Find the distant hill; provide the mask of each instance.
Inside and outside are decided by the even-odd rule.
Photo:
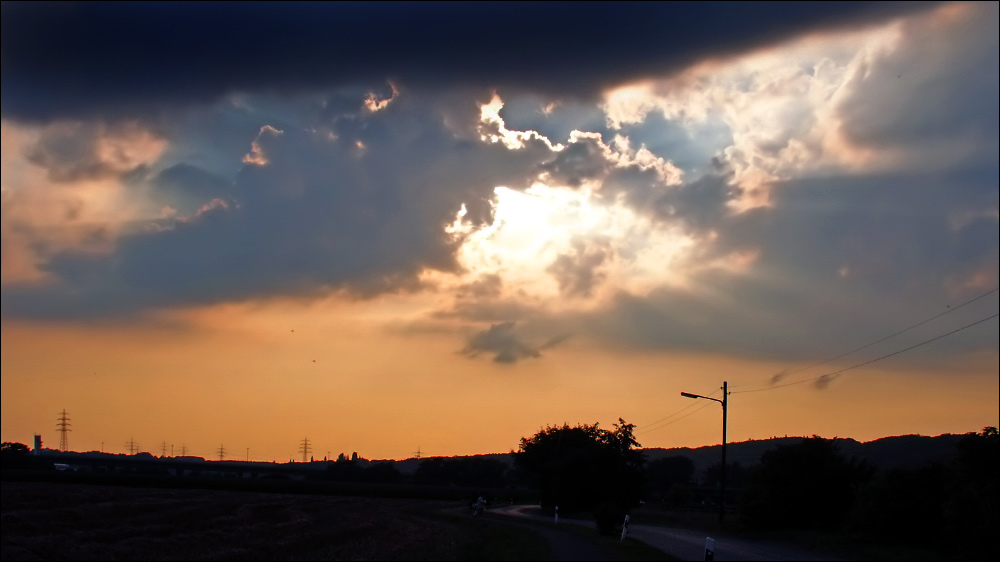
[[[401,474],[408,475],[415,473],[420,463],[428,459],[441,458],[453,459],[470,458],[478,458],[496,460],[504,463],[509,467],[513,466],[513,459],[510,453],[494,453],[488,454],[448,457],[440,457],[432,456],[428,457],[412,458],[394,461],[394,466]]]
[[[840,452],[846,456],[866,460],[878,469],[915,469],[934,462],[948,463],[954,455],[956,443],[967,436],[958,434],[945,434],[934,437],[917,435],[891,436],[867,442],[859,442],[850,438],[836,438]],[[758,464],[764,452],[775,449],[780,445],[792,445],[801,442],[805,437],[782,437],[763,440],[753,440],[727,444],[727,463],[737,462],[747,468]],[[693,448],[642,448],[647,462],[670,456],[686,456],[694,462],[696,476],[700,476],[705,469],[721,461],[721,445]],[[395,467],[403,474],[413,474],[421,462],[434,457],[422,457],[395,461]],[[509,453],[496,453],[469,456],[497,460],[512,467],[514,461]],[[449,458],[466,458],[462,457],[444,457]]]
[[[955,445],[967,435],[945,434],[934,437],[915,435],[908,435],[887,437],[867,442],[861,442],[848,438],[837,438],[836,442],[841,453],[849,458],[854,457],[868,462],[879,469],[915,469],[934,462],[948,463],[955,454]],[[727,444],[727,463],[738,462],[745,467],[750,467],[759,463],[761,456],[767,451],[775,449],[780,445],[790,445],[800,443],[805,437],[783,437],[764,440],[754,440]],[[696,448],[649,448],[643,449],[647,461],[673,456],[686,456],[694,462],[696,475],[700,475],[707,468],[721,461],[721,444]]]

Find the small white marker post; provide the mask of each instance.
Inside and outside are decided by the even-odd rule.
[[[559,518],[559,513],[558,515],[559,510],[558,506],[555,506],[554,511],[554,523],[556,523],[557,525]]]
[[[624,538],[628,531],[628,527],[630,518],[630,516],[626,514],[624,520],[622,527],[622,533],[620,538],[620,542],[624,540]]]
[[[714,561],[715,540],[710,537],[706,537],[705,546],[705,561]]]

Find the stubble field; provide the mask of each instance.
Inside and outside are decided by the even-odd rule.
[[[141,488],[42,482],[2,482],[1,559],[10,560],[276,560],[315,559],[338,560],[399,560],[534,559],[548,557],[544,540],[525,532],[471,518],[463,503],[427,500],[368,498],[210,490]]]

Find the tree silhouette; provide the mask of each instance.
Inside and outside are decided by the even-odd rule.
[[[7,456],[16,457],[29,454],[30,450],[28,446],[22,443],[14,442],[3,442],[0,446],[0,453],[6,458]]]
[[[854,503],[858,488],[870,479],[875,470],[865,463],[849,460],[839,453],[835,441],[814,436],[795,445],[785,445],[764,453],[758,466],[750,477],[741,502],[741,510],[745,523],[755,527],[779,527],[834,530],[840,527]]]
[[[561,513],[590,510],[602,505],[610,505],[625,511],[640,500],[643,484],[643,458],[633,434],[634,426],[620,418],[614,430],[603,430],[597,425],[549,426],[529,438],[522,438],[517,452],[512,452],[516,464],[534,475],[540,492],[542,507],[549,509],[559,505]]]
[[[423,460],[418,466],[414,476],[414,481],[423,484],[492,488],[503,487],[508,467],[502,462],[494,459],[471,457],[443,458],[436,457]]]
[[[3,442],[0,446],[0,466],[4,469],[51,469],[52,465],[51,461],[46,461],[30,454],[30,449],[26,444],[15,442]]]
[[[694,462],[686,456],[677,455],[658,459],[647,463],[645,469],[647,488],[650,494],[657,499],[671,503],[676,503],[687,498],[687,488],[692,484],[692,480],[695,470]]]
[[[996,427],[989,426],[978,433],[970,433],[957,444],[957,453],[953,465],[954,475],[947,490],[944,512],[947,521],[946,532],[955,543],[957,556],[967,559],[990,559],[995,557],[997,549],[996,542],[990,539],[1000,524],[1000,511],[997,504],[1000,488],[997,476],[1000,472],[1000,433]]]
[[[949,474],[945,467],[938,464],[913,470],[893,469],[880,473],[859,492],[857,502],[849,522],[851,531],[870,540],[909,545],[938,546],[946,533],[941,533],[945,523],[943,506]]]
[[[997,552],[996,542],[989,539],[1000,524],[996,502],[999,493],[997,474],[1000,474],[1000,435],[995,427],[986,427],[981,432],[968,434],[956,444],[954,457],[949,464],[934,463],[912,470],[894,469],[881,473],[862,489],[850,521],[852,533],[875,542],[936,548],[941,556],[960,560],[995,559]]]

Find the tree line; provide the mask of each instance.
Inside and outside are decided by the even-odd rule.
[[[998,476],[1000,472],[1000,436],[996,427],[987,427],[958,441],[952,461],[932,463],[913,469],[878,469],[869,463],[843,454],[835,441],[814,436],[795,444],[780,445],[764,453],[756,465],[745,467],[733,462],[727,466],[727,504],[745,527],[761,530],[788,529],[840,532],[860,541],[928,547],[972,558],[997,551],[989,538],[998,527]],[[684,509],[718,500],[720,465],[711,466],[698,479],[691,459],[679,455],[646,462],[633,433],[634,426],[621,419],[609,430],[595,424],[549,426],[521,440],[509,463],[489,457],[430,458],[421,461],[413,475],[403,475],[392,461],[370,461],[341,456],[316,477],[323,480],[372,483],[402,483],[499,491],[534,490],[543,509],[591,513],[605,532],[642,501],[661,509]],[[4,442],[0,448],[3,469],[39,469],[45,460],[31,455],[26,445]]]

